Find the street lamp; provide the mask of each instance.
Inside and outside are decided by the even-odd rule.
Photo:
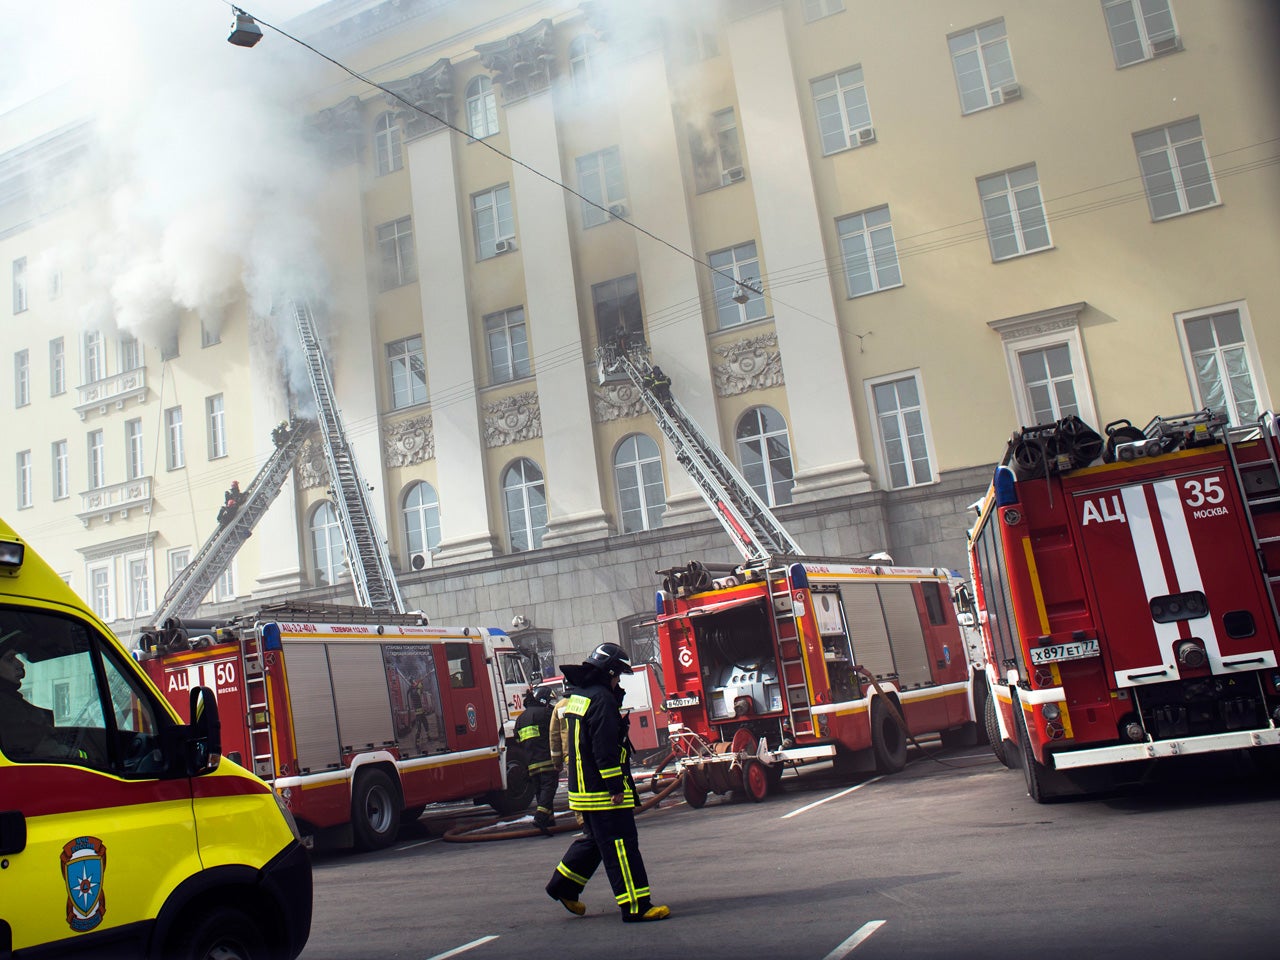
[[[233,7],[235,15],[228,40],[232,44],[244,47],[253,47],[261,40],[263,35],[261,30],[252,17],[239,8]]]

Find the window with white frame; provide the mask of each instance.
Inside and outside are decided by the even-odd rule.
[[[168,470],[176,470],[185,466],[185,460],[182,409],[179,405],[165,410],[164,414],[166,437],[166,465]]]
[[[223,395],[219,394],[206,398],[206,417],[208,438],[208,456],[209,460],[218,459],[228,455],[227,443],[224,401]]]
[[[30,367],[29,352],[26,348],[15,353],[14,358],[14,373],[15,407],[24,407],[30,403]]]
[[[317,585],[331,585],[336,583],[344,571],[345,548],[337,512],[332,502],[324,501],[313,512],[310,525],[312,548],[312,562]]]
[[[1048,248],[1052,245],[1039,185],[1036,164],[1030,164],[1025,166],[981,178],[977,181],[992,258],[997,261]]]
[[[138,339],[132,336],[125,336],[120,339],[118,344],[119,370],[123,372],[134,370],[142,366],[142,351]]]
[[[33,503],[31,450],[17,452],[17,505],[19,509],[30,508]]]
[[[1135,134],[1134,141],[1152,219],[1159,220],[1217,205],[1219,201],[1199,118],[1195,117],[1163,127]]]
[[[386,347],[388,370],[391,388],[393,410],[427,402],[428,398],[422,337],[419,335],[388,343]]]
[[[13,314],[17,314],[26,311],[28,307],[27,268],[27,259],[24,257],[13,260],[12,265]]]
[[[99,429],[88,433],[88,480],[90,489],[98,489],[106,485],[105,474],[105,440],[103,430]]]
[[[731,248],[710,253],[708,259],[713,271],[711,275],[718,328],[723,329],[766,317],[766,307],[760,283],[760,270],[756,244],[752,241]]]
[[[636,274],[632,274],[592,285],[593,310],[595,317],[598,342],[631,346],[645,343],[645,335],[642,310]]]
[[[760,406],[747,411],[738,422],[735,433],[736,443],[742,474],[759,497],[770,507],[788,504],[792,501],[793,469],[787,425],[781,413],[769,406]]]
[[[66,499],[69,495],[69,456],[67,439],[56,441],[51,445],[53,487],[52,492],[54,500]]]
[[[476,194],[472,196],[472,210],[478,259],[488,259],[508,250],[510,242],[514,239],[514,222],[510,186],[505,184]]]
[[[509,466],[503,473],[502,484],[508,535],[512,552],[521,552],[541,547],[546,531],[548,516],[546,495],[542,471],[534,462],[526,458],[521,458]]]
[[[1116,66],[1122,67],[1182,49],[1169,0],[1102,0]]]
[[[93,611],[103,621],[111,621],[114,617],[114,598],[110,565],[101,565],[88,568],[87,572],[90,589],[90,604]]]
[[[811,90],[824,155],[829,155],[873,139],[872,123],[861,66],[855,66],[837,73],[811,81]]]
[[[378,226],[376,232],[381,272],[382,290],[388,290],[415,281],[418,277],[411,217],[407,216]]]
[[[1004,20],[1000,20],[948,36],[948,42],[961,101],[963,113],[967,114],[1000,104],[1014,95],[1016,80]]]
[[[134,557],[127,560],[128,582],[128,607],[127,616],[132,617],[144,616],[152,612],[153,592],[152,594],[150,560],[146,557]]]
[[[830,16],[845,10],[843,0],[804,0],[804,13],[806,21],[810,22]]]
[[[713,115],[713,126],[715,133],[716,156],[718,160],[720,185],[726,185],[744,179],[744,175],[735,112],[730,108],[718,112]]]
[[[142,422],[140,418],[126,421],[125,426],[127,478],[131,480],[140,478],[145,475],[144,444]]]
[[[1067,344],[1059,343],[1050,346],[1020,350],[1017,355],[1020,377],[1031,414],[1030,425],[1049,424],[1068,416],[1079,416],[1079,406],[1075,390],[1075,374]]]
[[[903,284],[888,205],[841,218],[837,222],[848,296],[852,298]]]
[[[374,143],[377,175],[382,176],[402,169],[403,164],[400,125],[391,112],[387,112],[380,115],[375,122]]]
[[[574,37],[569,46],[568,61],[570,80],[575,96],[581,99],[586,99],[599,92],[599,86],[602,79],[599,62],[596,54],[598,43],[595,37],[587,32]]]
[[[66,390],[65,338],[59,337],[50,341],[49,347],[50,369],[50,396],[62,395]]]
[[[105,347],[102,335],[99,331],[85,332],[83,339],[83,383],[89,384],[103,379],[107,376]]]
[[[205,348],[221,343],[220,328],[208,323],[202,318],[200,322],[201,336],[201,347]]]
[[[620,443],[614,455],[614,469],[619,501],[619,518],[622,533],[627,533],[660,528],[666,507],[665,490],[660,450],[656,442],[646,434],[631,434]]]
[[[869,381],[867,387],[871,408],[874,412],[876,432],[883,473],[888,486],[895,489],[928,483],[935,479],[932,464],[931,444],[918,371]]]
[[[1015,415],[1020,425],[1027,426],[1052,423],[1072,414],[1095,428],[1099,427],[1078,319],[1087,304],[1079,302],[989,322],[988,326],[1001,336],[1013,395]]]
[[[490,383],[495,384],[531,376],[531,369],[525,316],[523,307],[515,307],[483,317],[489,368]]]
[[[432,485],[424,481],[417,481],[411,485],[404,498],[402,513],[408,557],[407,566],[411,569],[420,569],[428,563],[427,557],[438,549],[441,538],[440,513],[438,496]],[[421,555],[424,559],[416,566],[414,562],[414,555]]]
[[[169,550],[167,556],[169,584],[173,584],[191,562],[191,548],[186,547]]]
[[[627,212],[626,205],[626,191],[619,148],[615,146],[601,151],[577,158],[575,162],[579,193],[586,199],[581,202],[583,227],[588,228],[608,222],[612,215],[625,216]]]
[[[236,598],[235,583],[235,569],[234,564],[229,564],[216,581],[212,593],[213,602],[222,602],[231,601]]]
[[[471,79],[466,89],[466,110],[469,134],[476,139],[482,139],[498,133],[499,129],[495,95],[492,88],[491,78],[482,75]]]
[[[1178,328],[1196,408],[1209,408],[1226,415],[1232,424],[1243,425],[1256,422],[1262,411],[1269,408],[1270,404],[1262,374],[1262,368],[1246,304],[1239,302],[1205,310],[1176,314]]]

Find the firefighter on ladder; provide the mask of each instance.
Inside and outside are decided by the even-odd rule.
[[[552,713],[549,703],[550,689],[533,687],[526,693],[524,710],[515,720],[515,732],[518,743],[527,754],[529,777],[535,786],[537,807],[533,819],[534,825],[549,837],[554,821],[554,799],[559,779],[550,752],[549,736]]]
[[[563,856],[546,887],[548,895],[578,917],[586,913],[586,906],[580,900],[583,890],[602,860],[624,922],[658,921],[670,916],[668,906],[652,904],[645,866],[639,850],[634,813],[638,800],[629,762],[631,746],[621,708],[620,674],[633,672],[627,656],[619,644],[601,643],[580,666],[564,665],[561,671],[575,689],[565,710],[569,731],[567,762],[570,808],[582,813],[583,829]]]

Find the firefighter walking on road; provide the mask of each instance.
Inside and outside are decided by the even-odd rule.
[[[515,719],[515,732],[518,743],[526,753],[528,761],[528,774],[535,787],[537,807],[532,822],[545,834],[550,835],[549,829],[554,823],[554,799],[559,779],[551,755],[549,737],[552,713],[549,703],[550,689],[533,687],[526,693],[525,710]]]
[[[620,674],[633,672],[626,653],[615,643],[601,643],[580,666],[566,665],[561,670],[575,689],[565,710],[569,734],[566,760],[570,808],[581,813],[584,828],[563,856],[545,890],[574,915],[584,915],[586,907],[579,898],[597,867],[603,862],[624,923],[663,920],[670,914],[668,906],[652,904],[645,866],[639,850],[634,810],[638,802],[629,762],[631,746],[620,710],[623,692],[619,681]]]

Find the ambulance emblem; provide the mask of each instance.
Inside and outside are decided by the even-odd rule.
[[[66,916],[69,927],[76,932],[85,932],[93,929],[100,924],[105,913],[106,905],[103,888],[106,860],[106,848],[104,843],[96,837],[84,836],[70,841],[64,845],[61,856],[61,865],[68,896]]]

